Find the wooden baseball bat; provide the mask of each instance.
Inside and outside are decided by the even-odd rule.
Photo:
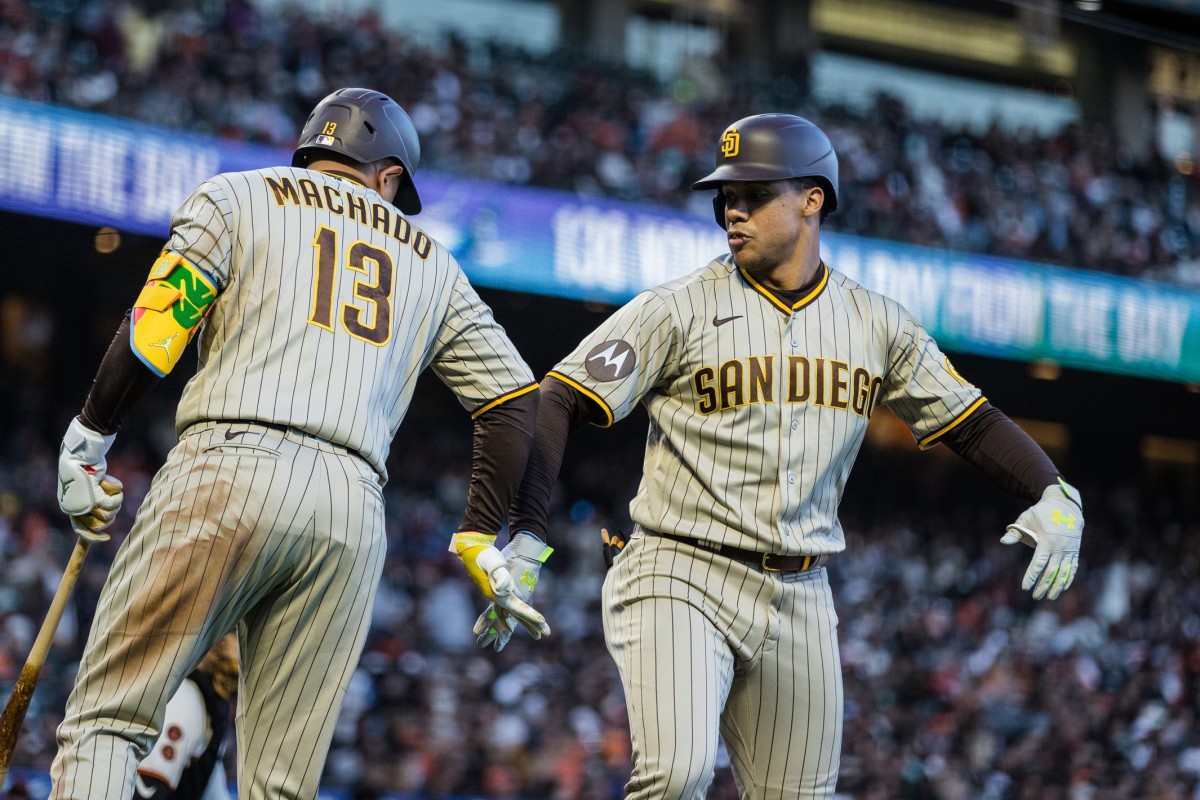
[[[28,657],[0,718],[0,788],[4,785],[10,768],[15,746],[41,670],[44,665],[57,628],[82,568],[91,543],[79,533],[99,522],[93,514],[71,517],[71,524],[77,535],[77,540],[51,604]],[[124,490],[121,482],[112,476],[107,476],[98,482],[102,490],[111,497]]]
[[[41,670],[45,662],[56,631],[91,544],[84,539],[78,538],[55,595],[22,670],[0,718],[0,787],[3,785],[9,771],[16,743]]]

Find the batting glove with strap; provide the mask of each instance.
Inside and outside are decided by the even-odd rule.
[[[92,543],[106,541],[111,537],[101,532],[112,524],[123,503],[123,486],[119,480],[106,474],[106,455],[116,435],[103,435],[89,429],[76,417],[71,422],[61,445],[58,463],[58,501],[62,511],[71,517],[74,530],[82,538]]]
[[[539,578],[541,568],[554,550],[529,531],[519,531],[501,552],[511,573],[516,579],[515,593],[520,600],[527,604],[531,603]],[[477,637],[477,646],[485,648],[491,645],[498,653],[507,644],[515,630],[514,617],[494,600],[478,618],[473,630]],[[525,626],[535,639],[540,638],[539,634]]]
[[[1016,521],[1008,526],[1000,543],[1009,545],[1021,542],[1036,550],[1023,580],[1022,587],[1026,590],[1033,589],[1033,599],[1049,598],[1054,601],[1072,582],[1078,569],[1078,560],[1084,523],[1081,499],[1076,489],[1059,478],[1058,483],[1047,487],[1038,502],[1020,515]]]
[[[626,539],[623,533],[619,530],[614,533],[610,533],[606,528],[601,528],[602,544],[602,553],[606,570],[611,568],[616,558],[624,548],[626,543]]]
[[[468,574],[481,591],[495,606],[517,621],[537,640],[549,634],[550,629],[543,616],[518,595],[519,584],[515,580],[502,552],[494,547],[496,536],[477,532],[457,532],[451,540],[450,548],[464,564]]]

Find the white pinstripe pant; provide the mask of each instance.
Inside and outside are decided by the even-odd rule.
[[[158,735],[167,700],[219,636],[238,626],[242,666],[237,717],[239,798],[315,798],[342,698],[363,646],[385,553],[383,502],[376,474],[365,461],[332,444],[298,434],[242,423],[202,423],[187,430],[157,475],[108,576],[58,738],[59,751],[52,767],[53,798],[130,799],[136,766]]]
[[[742,798],[831,799],[839,768],[843,711],[843,688],[836,630],[837,619],[825,568],[799,573],[762,573],[740,562],[658,536],[635,534],[605,578],[603,623],[608,647],[618,666],[626,696],[633,748],[633,773],[625,789],[628,800],[704,797],[711,783],[718,750],[718,735],[724,741]]]

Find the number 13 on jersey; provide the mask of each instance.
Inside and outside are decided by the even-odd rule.
[[[341,325],[351,336],[378,346],[386,345],[391,335],[391,296],[394,283],[394,266],[391,256],[387,251],[360,240],[350,244],[346,251],[344,267],[366,277],[354,281],[353,295],[362,305],[347,301],[341,304],[340,315]],[[337,278],[341,266],[337,231],[321,225],[313,242],[315,250],[315,274],[313,300],[309,323],[334,332],[334,301]],[[370,283],[371,265],[374,265],[375,281]]]

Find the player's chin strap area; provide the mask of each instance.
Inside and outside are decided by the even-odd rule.
[[[793,555],[771,554],[725,545],[719,545],[695,539],[672,534],[647,531],[649,535],[658,536],[721,555],[725,557],[745,563],[764,572],[799,572],[814,569],[827,563],[830,557],[828,554],[816,555]]]

